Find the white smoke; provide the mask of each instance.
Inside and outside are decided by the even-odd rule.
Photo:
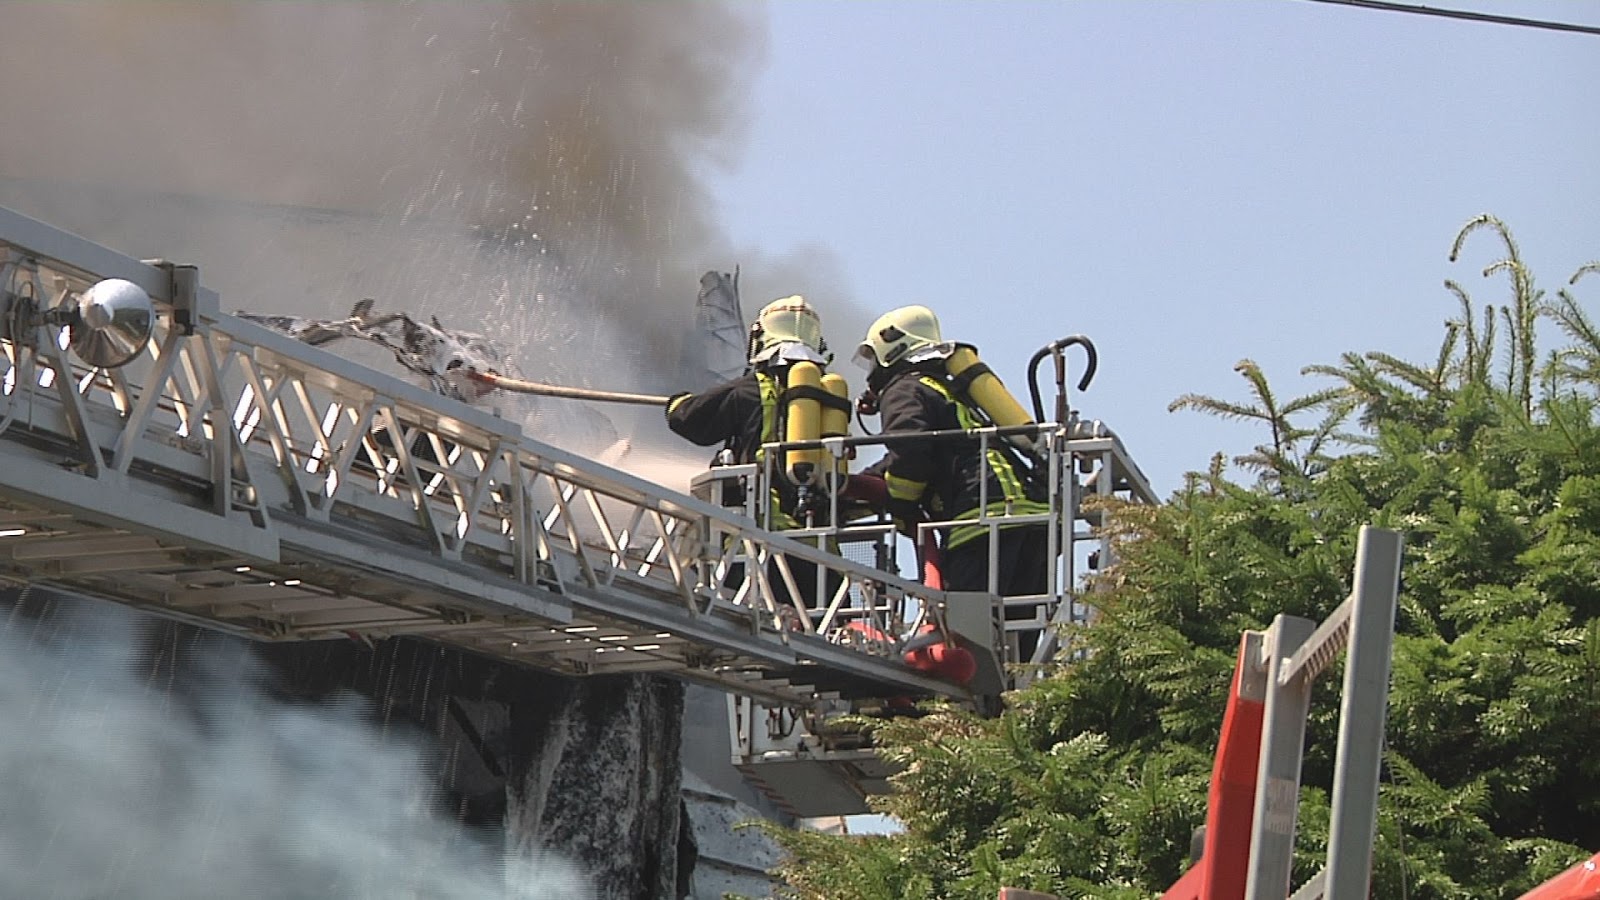
[[[804,293],[820,308],[837,343],[852,342],[838,274],[821,253],[774,261],[735,254],[701,176],[738,155],[749,75],[763,53],[759,6],[745,3],[323,2],[60,2],[9,0],[0,5],[0,202],[131,255],[193,263],[230,311],[342,318],[360,298],[506,343],[531,380],[652,393],[677,391],[682,339],[692,332],[700,273],[744,266],[747,313],[775,296]],[[197,715],[162,692],[128,683],[129,650],[111,645],[94,653],[23,648],[14,636],[0,643],[0,897],[583,897],[552,872],[530,889],[448,823],[428,816],[422,756],[356,725],[359,709],[277,707],[236,674],[220,673]],[[659,410],[507,399],[505,412],[535,437],[680,487],[711,453],[668,436]],[[630,439],[682,450],[641,470]]]
[[[56,647],[40,641],[41,628],[0,628],[0,822],[0,898],[175,900],[227,897],[276,898],[427,898],[431,900],[527,900],[592,896],[571,868],[554,858],[509,860],[432,812],[421,741],[367,723],[360,702],[289,706],[264,696],[245,653],[218,654],[209,661],[199,697],[138,679],[134,615],[97,602],[68,623],[51,629]]]

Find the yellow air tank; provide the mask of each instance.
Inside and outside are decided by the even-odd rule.
[[[982,409],[996,425],[1001,427],[1031,424],[1034,420],[1005,387],[998,377],[979,361],[975,348],[967,345],[958,345],[946,361],[946,372],[958,384],[966,382],[964,392],[971,401]],[[1017,436],[1010,439],[1031,452],[1033,441],[1025,436]],[[981,367],[974,372],[968,372],[976,366]]]
[[[820,367],[815,363],[804,361],[790,365],[787,377],[787,402],[785,441],[815,441],[821,436],[822,404],[819,398],[823,381]],[[826,451],[820,448],[788,451],[784,469],[788,478],[797,485],[811,483],[816,476]]]
[[[821,413],[820,437],[841,437],[849,435],[851,406],[848,383],[842,375],[830,373],[823,376],[821,382],[823,389],[835,399],[835,403],[823,406]],[[834,459],[834,466],[829,490],[835,490],[841,486],[848,475],[849,462],[847,456],[841,456]],[[833,456],[826,450],[822,450],[824,457]]]

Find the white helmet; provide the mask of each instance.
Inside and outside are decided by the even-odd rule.
[[[749,363],[754,364],[782,361],[788,362],[809,361],[822,365],[831,360],[822,334],[820,317],[801,295],[795,295],[772,301],[759,312],[750,330],[749,351]]]
[[[854,357],[855,363],[869,370],[878,367],[888,368],[901,361],[918,362],[934,358],[948,357],[955,350],[955,343],[943,340],[938,319],[930,308],[919,305],[912,305],[895,309],[878,318],[869,328],[865,340],[860,344]]]

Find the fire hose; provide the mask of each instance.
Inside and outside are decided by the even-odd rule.
[[[497,374],[473,371],[468,374],[471,379],[508,392],[582,400],[657,406],[665,406],[670,398],[664,395],[654,395],[561,386],[513,378]]]

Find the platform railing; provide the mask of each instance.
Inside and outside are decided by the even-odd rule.
[[[1087,622],[1089,614],[1082,577],[1085,565],[1106,566],[1114,562],[1114,549],[1102,522],[1103,508],[1084,502],[1091,497],[1141,503],[1157,503],[1153,489],[1115,436],[1100,423],[1074,419],[1068,422],[942,431],[916,434],[890,434],[767,443],[763,448],[759,477],[742,497],[749,515],[768,526],[774,521],[773,492],[762,487],[785,477],[781,463],[791,451],[822,449],[830,460],[817,468],[826,471],[845,471],[849,462],[878,456],[888,449],[912,442],[962,442],[984,459],[1021,436],[1039,450],[1031,459],[1039,486],[1034,493],[1044,511],[991,510],[1003,497],[991,496],[988,483],[981,484],[975,517],[960,519],[930,519],[915,524],[912,532],[899,531],[884,515],[851,500],[844,482],[816,486],[819,514],[783,534],[819,546],[866,545],[881,567],[903,572],[906,556],[914,557],[913,577],[923,577],[928,556],[936,554],[954,527],[981,528],[988,554],[987,585],[981,589],[1002,625],[1005,646],[995,648],[1009,664],[1040,666],[1058,652],[1060,626]],[[999,535],[1005,528],[1042,527],[1047,537],[1043,592],[1000,596]]]

